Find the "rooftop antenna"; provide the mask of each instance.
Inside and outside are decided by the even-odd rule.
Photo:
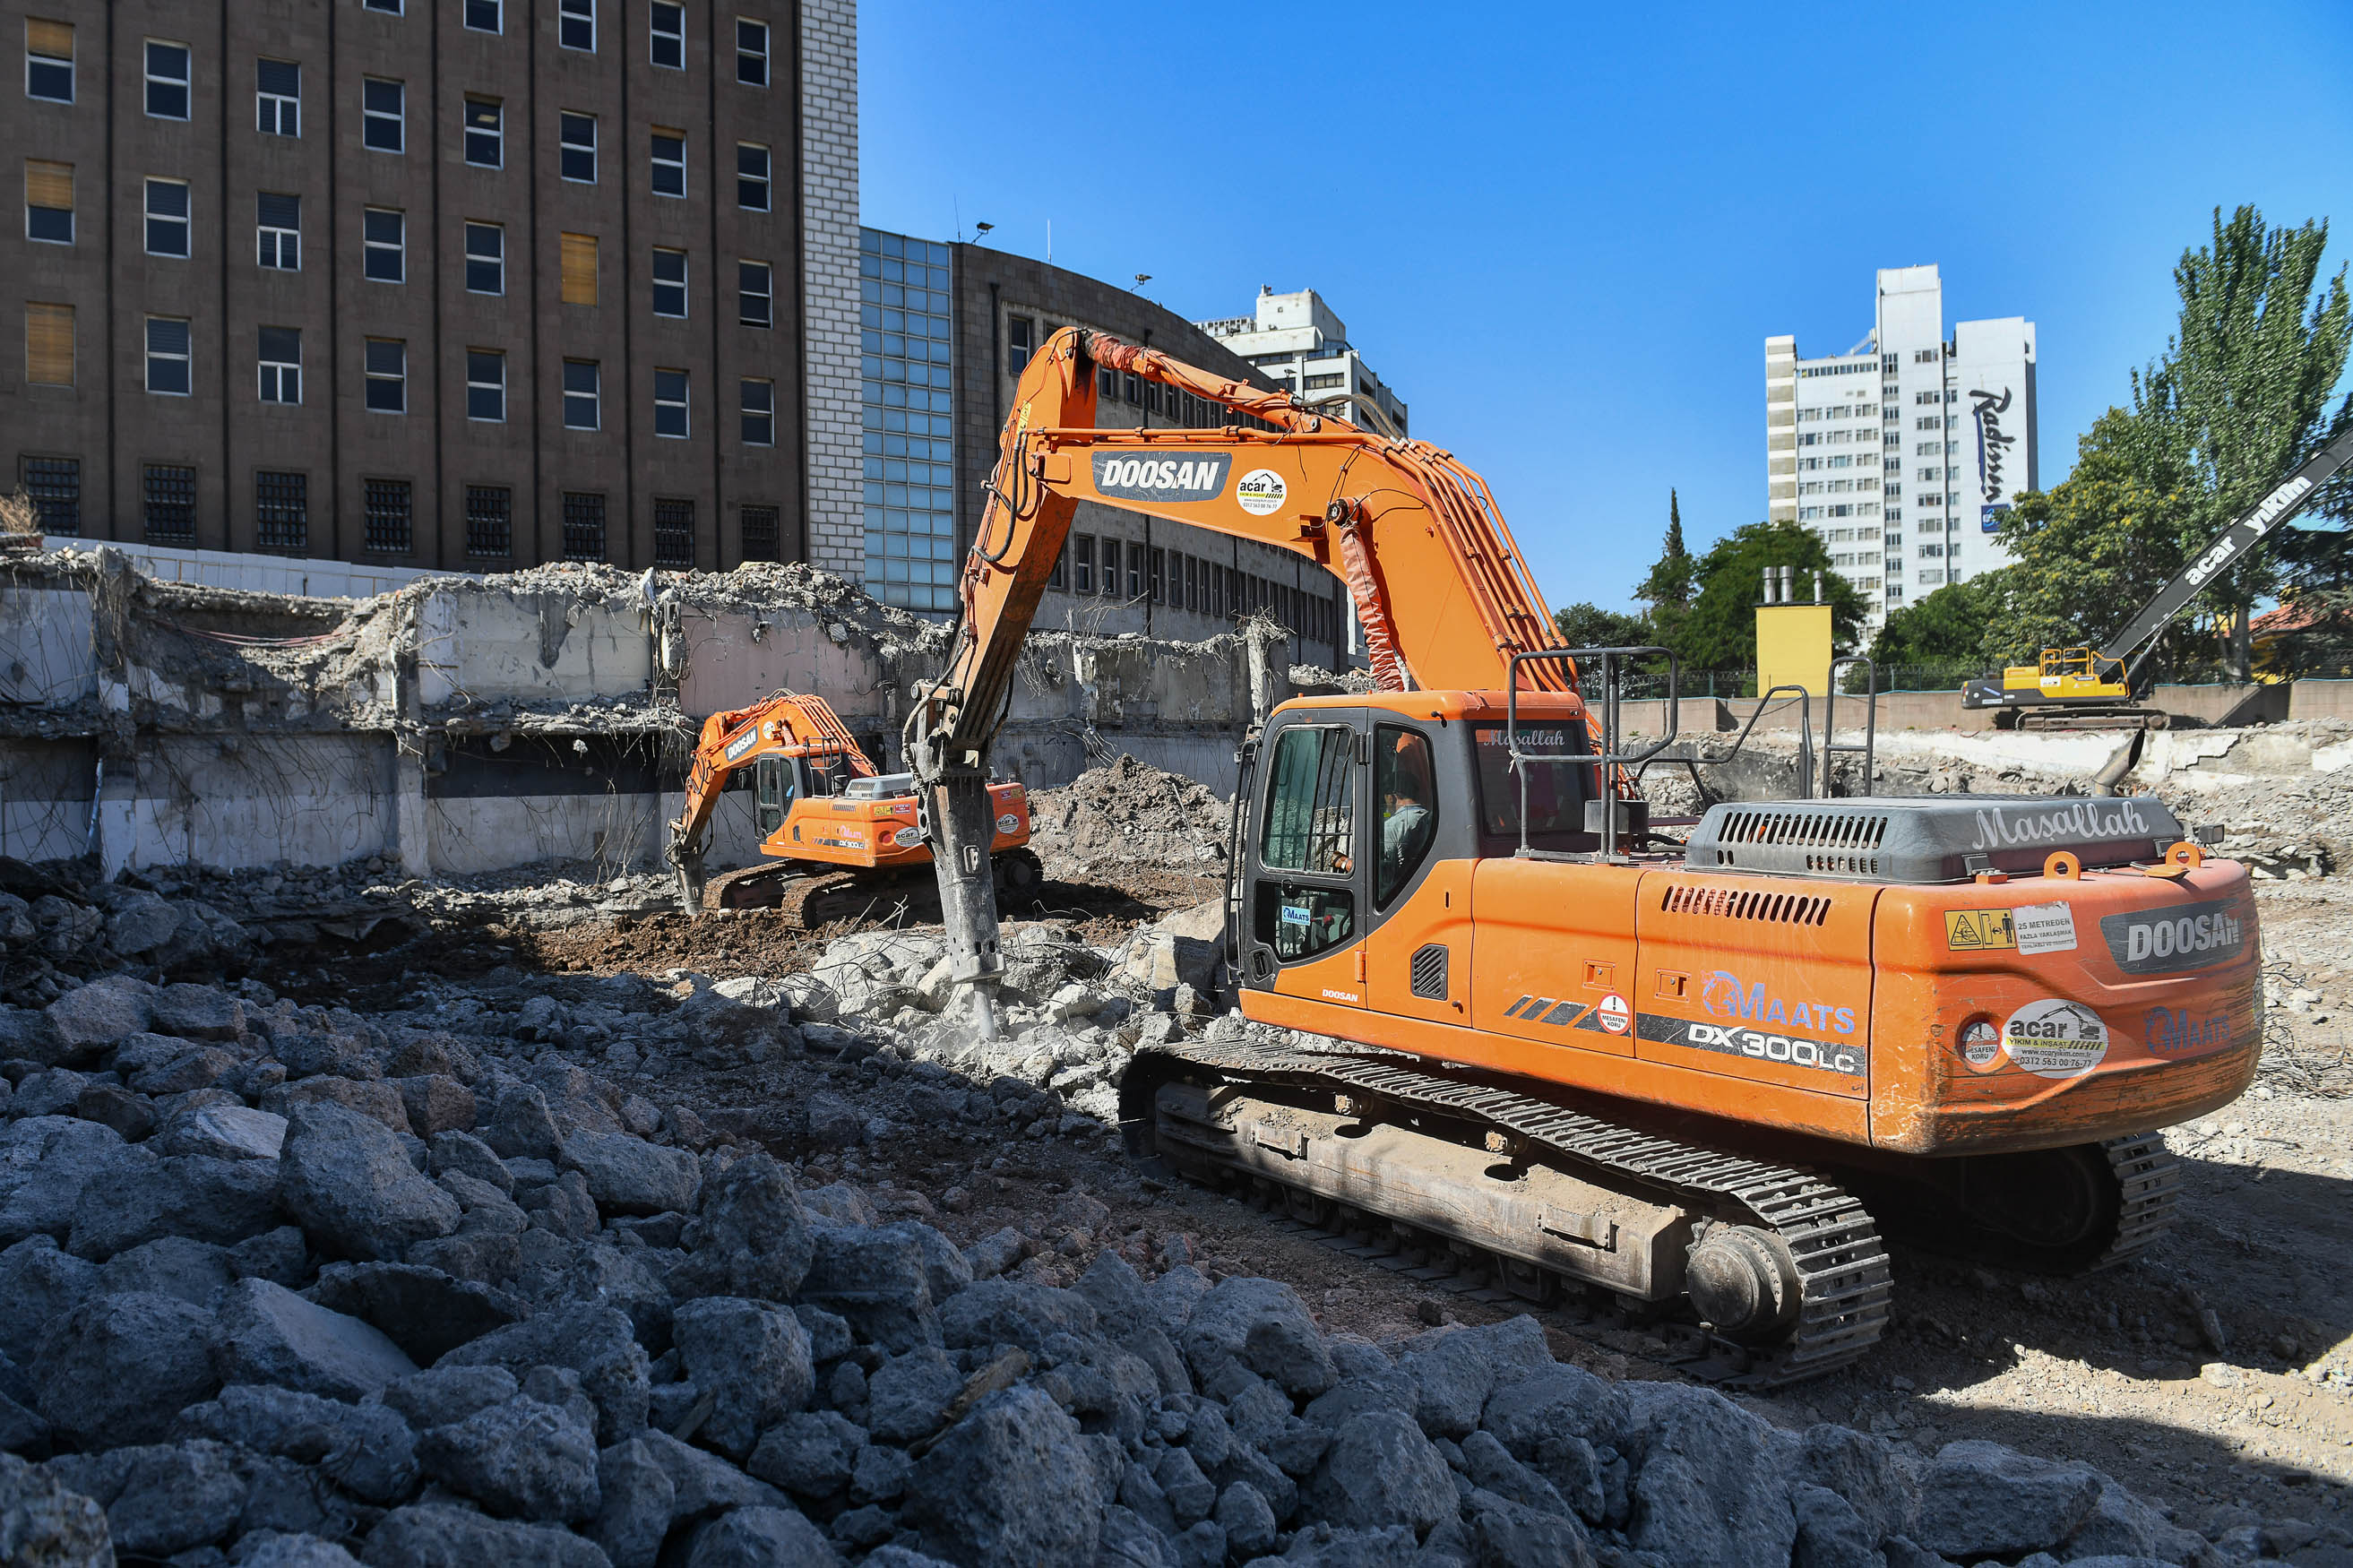
[[[1046,220],[1047,235],[1047,250],[1046,258],[1050,265],[1053,251],[1051,217]]]

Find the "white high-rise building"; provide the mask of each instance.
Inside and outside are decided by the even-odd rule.
[[[1407,433],[1408,407],[1369,368],[1348,342],[1345,325],[1314,289],[1277,295],[1270,286],[1262,288],[1252,315],[1198,322],[1195,325],[1311,403],[1348,392],[1376,404],[1401,434]],[[1372,427],[1356,402],[1337,402],[1332,411],[1357,425]]]
[[[1934,265],[1879,270],[1873,330],[1846,353],[1818,359],[1799,358],[1793,336],[1766,340],[1768,517],[1798,523],[1822,536],[1835,567],[1864,594],[1873,630],[1895,608],[2010,561],[1991,536],[2000,515],[2018,493],[2038,488],[2034,323],[2020,317],[1957,323],[1946,338],[1938,270]]]

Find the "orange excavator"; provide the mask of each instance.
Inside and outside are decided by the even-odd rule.
[[[877,906],[911,902],[928,913],[932,883],[919,875],[931,861],[910,774],[880,775],[829,704],[817,696],[781,691],[751,707],[712,714],[704,722],[666,856],[678,871],[684,907],[691,915],[708,908],[775,908],[806,930],[872,913]],[[991,783],[987,789],[991,831],[989,860],[996,887],[1009,897],[1034,893],[1043,881],[1043,865],[1027,846],[1030,834],[1027,794],[1018,783]],[[705,879],[709,824],[720,795],[738,771],[751,770],[763,863]]]
[[[1891,1310],[1886,1232],[2013,1266],[2076,1272],[2133,1257],[2167,1226],[2179,1178],[2157,1130],[2229,1103],[2250,1083],[2259,1047],[2258,930],[2247,868],[2211,857],[2155,798],[1878,797],[1715,804],[1678,841],[1649,818],[1630,773],[1648,754],[1617,734],[1617,671],[1658,651],[1566,649],[1485,483],[1451,455],[1087,330],[1059,331],[1022,373],[962,591],[962,625],[944,673],[919,692],[904,733],[934,847],[955,978],[971,985],[974,1027],[993,1030],[989,984],[1002,966],[987,875],[987,763],[1022,641],[1080,500],[1141,511],[1293,551],[1340,576],[1351,594],[1379,689],[1284,702],[1244,747],[1227,900],[1227,959],[1245,1016],[1325,1041],[1267,1047],[1220,1030],[1139,1051],[1120,1089],[1130,1143],[1196,1178],[1239,1187],[1409,1267],[1475,1266],[1494,1289],[1546,1301],[1570,1286],[1631,1313],[1689,1312],[1696,1369],[1752,1386],[1786,1383],[1852,1362],[1883,1333]],[[1214,430],[1097,427],[1097,366],[1178,388],[1243,416]],[[1580,697],[1580,651],[1602,685],[1592,710]]]

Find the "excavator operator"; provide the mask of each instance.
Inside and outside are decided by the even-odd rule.
[[[1417,734],[1400,732],[1378,752],[1377,786],[1382,810],[1379,879],[1383,889],[1392,889],[1420,858],[1421,851],[1435,830],[1434,816],[1427,803],[1433,795],[1429,781],[1428,742]]]

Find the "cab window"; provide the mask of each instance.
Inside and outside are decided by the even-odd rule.
[[[1253,913],[1254,934],[1285,963],[1306,959],[1348,942],[1354,935],[1356,856],[1354,729],[1345,726],[1293,726],[1279,732],[1271,760],[1260,860],[1270,874],[1258,881]]]
[[[759,759],[756,764],[756,829],[764,837],[781,828],[797,790],[797,782],[792,763],[786,758],[769,756]]]
[[[1535,762],[1526,764],[1527,840],[1532,847],[1560,850],[1589,848],[1592,837],[1584,832],[1584,803],[1589,793],[1593,771],[1589,763]],[[1475,726],[1473,737],[1482,834],[1490,839],[1504,838],[1516,845],[1521,837],[1522,780],[1514,771],[1504,725]],[[1584,726],[1577,722],[1523,722],[1518,727],[1523,751],[1556,753],[1587,753],[1589,750]]]
[[[1380,816],[1380,837],[1376,881],[1376,902],[1384,909],[1412,879],[1429,853],[1435,837],[1438,810],[1430,742],[1416,731],[1381,725],[1375,735],[1375,791]]]

